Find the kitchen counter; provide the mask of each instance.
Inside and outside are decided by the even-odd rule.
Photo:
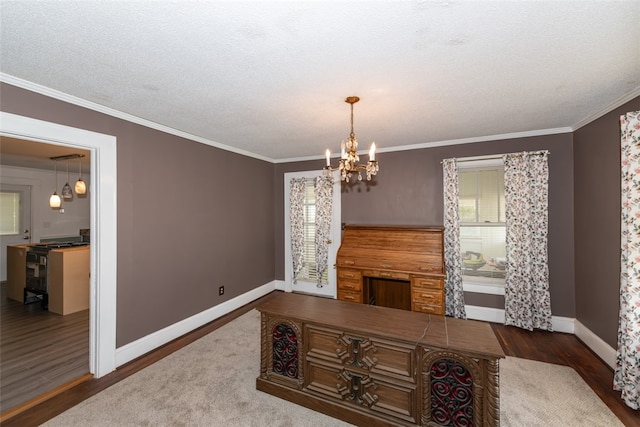
[[[66,315],[80,311],[89,309],[90,277],[90,246],[76,247],[53,249],[49,252],[48,277],[49,311],[61,315]]]
[[[65,315],[84,310],[89,309],[90,275],[90,246],[78,246],[52,249],[48,253],[47,279],[48,285],[49,311],[61,315]],[[7,252],[7,297],[20,302],[24,302],[24,289],[26,281],[26,253],[29,247],[36,244],[8,245]]]

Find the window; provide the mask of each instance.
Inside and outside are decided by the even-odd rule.
[[[504,169],[501,159],[497,162],[477,161],[460,162],[458,175],[459,187],[460,246],[462,258],[463,282],[472,281],[476,283],[503,284],[505,276],[506,252],[505,246],[506,238],[504,182]]]
[[[302,269],[298,277],[299,280],[303,280],[311,282],[317,282],[318,275],[315,251],[316,245],[315,246],[316,225],[315,221],[316,215],[316,203],[313,179],[306,179],[305,186],[303,208],[303,229],[304,237],[303,264]],[[328,268],[323,274],[321,283],[328,284]]]
[[[2,191],[0,194],[0,235],[15,235],[20,234],[21,230],[20,223],[20,192],[8,192]]]

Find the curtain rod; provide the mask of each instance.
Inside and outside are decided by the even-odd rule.
[[[502,159],[504,155],[517,154],[520,153],[508,153],[504,154],[492,155],[482,156],[466,157],[458,159],[455,159],[457,163],[468,162],[472,161],[493,160]],[[525,152],[530,155],[542,155],[549,154],[549,150],[541,150],[537,151]],[[442,160],[440,163],[442,164]]]

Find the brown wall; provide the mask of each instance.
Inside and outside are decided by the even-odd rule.
[[[273,164],[197,143],[11,86],[1,84],[2,111],[116,136],[117,140],[118,218],[117,271],[117,347],[124,345],[274,280],[273,237]],[[225,295],[218,296],[219,285],[225,285]]]
[[[118,169],[118,282],[117,343],[119,347],[271,281],[284,278],[284,173],[322,168],[323,160],[274,165],[193,142],[5,84],[1,84],[0,110],[7,112],[116,136]],[[361,184],[342,189],[342,221],[348,223],[389,224],[442,224],[442,184],[441,159],[540,149],[550,149],[549,238],[549,261],[553,315],[575,317],[611,345],[615,345],[618,309],[617,301],[619,278],[619,133],[618,116],[623,112],[640,109],[640,98],[572,133],[378,154],[381,169],[374,185]],[[500,297],[466,294],[467,304],[502,307]],[[225,296],[217,296],[218,285],[225,285]]]
[[[532,151],[546,149],[550,151],[549,162],[549,253],[550,287],[553,314],[557,316],[575,317],[574,261],[573,254],[573,152],[572,133],[439,147],[379,154],[380,170],[373,185],[362,183],[349,186],[343,184],[342,199],[342,222],[352,224],[443,225],[442,158],[464,157],[522,151]],[[276,235],[274,251],[276,255],[276,278],[284,279],[284,230],[282,207],[284,203],[284,173],[322,168],[322,161],[312,161],[276,165],[275,200]],[[466,293],[465,297],[468,304],[500,308],[504,308],[504,298]]]
[[[627,112],[640,110],[640,96],[574,132],[575,213],[576,303],[576,317],[580,322],[614,348],[617,346],[617,332],[619,309],[620,263],[620,227],[621,205],[620,130],[619,117]]]

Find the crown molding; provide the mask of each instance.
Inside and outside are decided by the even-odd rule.
[[[274,163],[273,159],[240,149],[223,144],[166,126],[89,101],[31,82],[4,73],[0,73],[0,81],[27,90],[72,104],[140,125],[207,145],[238,154],[269,162]]]
[[[573,132],[619,107],[639,96],[640,96],[640,86],[639,86],[617,99],[612,102],[608,105],[597,112],[583,119],[571,126]]]
[[[556,128],[537,130],[512,133],[486,136],[429,142],[402,146],[397,146],[390,148],[380,148],[376,147],[376,153],[381,153],[403,151],[437,147],[455,145],[510,139],[513,139],[567,133],[574,131],[569,127]],[[293,158],[275,160],[274,163],[285,163],[301,161],[306,161],[322,159],[327,159],[324,155]],[[360,151],[358,155],[366,155],[369,151]],[[338,156],[331,156],[333,157],[338,158]]]
[[[495,141],[499,140],[514,139],[549,135],[567,133],[573,132],[570,127],[563,127],[559,128],[555,128],[535,130],[503,134],[491,135],[458,139],[437,141],[417,144],[397,147],[390,149],[377,149],[376,152],[398,151],[411,150],[425,148],[429,148],[453,145],[457,145],[473,143]]]
[[[326,159],[323,155],[278,159],[270,158],[220,143],[166,126],[80,98],[31,82],[0,72],[0,81],[18,87],[111,116],[170,134],[241,155],[276,164],[304,161],[321,160]],[[567,133],[571,133],[640,95],[640,85],[630,92],[617,99],[604,108],[569,127],[554,128],[468,138],[437,141],[378,149],[378,153],[402,151],[483,142]],[[364,150],[361,154],[367,154]]]

